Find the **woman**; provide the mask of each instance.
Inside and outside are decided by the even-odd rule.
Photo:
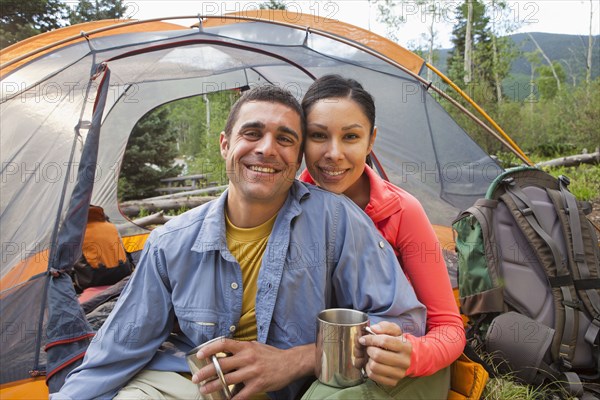
[[[372,97],[358,82],[335,75],[328,75],[320,78],[311,85],[303,99],[302,104],[307,120],[307,139],[305,145],[305,160],[307,167],[300,176],[300,180],[318,185],[327,190],[346,195],[367,213],[382,234],[395,250],[405,274],[413,286],[418,298],[427,308],[427,335],[420,338],[402,332],[401,328],[393,324],[381,323],[371,327],[378,336],[366,336],[360,339],[370,346],[368,352],[370,360],[366,370],[372,380],[385,385],[395,385],[405,376],[417,377],[430,375],[450,365],[461,353],[465,344],[463,323],[457,309],[438,240],[421,205],[412,195],[382,179],[366,164],[366,159],[372,149],[376,137],[375,116],[375,105]]]

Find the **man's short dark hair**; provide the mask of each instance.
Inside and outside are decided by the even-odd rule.
[[[283,105],[295,111],[300,116],[303,144],[306,133],[306,125],[305,116],[301,106],[297,99],[288,90],[272,85],[265,85],[255,87],[243,93],[243,94],[231,108],[224,130],[226,137],[230,137],[232,132],[233,127],[238,117],[239,111],[244,104],[251,101],[264,102],[271,102]]]

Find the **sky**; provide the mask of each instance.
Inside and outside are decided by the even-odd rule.
[[[596,35],[600,34],[600,0],[509,0],[509,20],[521,26],[516,32],[540,32],[588,35],[590,28],[590,5],[593,10],[592,34]],[[169,16],[206,15],[219,15],[229,12],[257,9],[260,3],[267,1],[225,0],[195,1],[188,0],[124,0],[128,7],[128,17],[136,19],[145,19]],[[377,6],[366,0],[285,0],[288,10],[314,14],[350,23],[385,36],[385,26],[377,21]],[[400,44],[411,48],[425,44],[424,33],[430,23],[432,14],[428,14],[413,1],[408,0],[403,3],[398,2],[395,8],[404,15],[406,21],[398,35]],[[443,13],[435,21],[436,46],[444,48],[451,47],[450,40],[451,32],[454,21],[454,8],[463,1],[457,0],[440,0],[435,2]],[[486,4],[492,11],[491,0],[486,0]],[[188,24],[184,20],[177,23]]]

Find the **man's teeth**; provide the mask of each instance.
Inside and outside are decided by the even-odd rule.
[[[322,170],[328,175],[333,176],[337,176],[343,174],[345,172],[344,170],[336,171]]]
[[[275,169],[266,167],[254,166],[250,166],[250,168],[252,171],[264,173],[274,173],[276,172]]]

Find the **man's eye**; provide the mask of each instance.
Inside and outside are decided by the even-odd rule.
[[[298,139],[294,136],[290,135],[283,135],[278,137],[278,141],[284,146],[292,146],[298,143]]]
[[[260,137],[260,133],[257,131],[245,131],[243,135],[248,138],[251,139],[255,139]]]

